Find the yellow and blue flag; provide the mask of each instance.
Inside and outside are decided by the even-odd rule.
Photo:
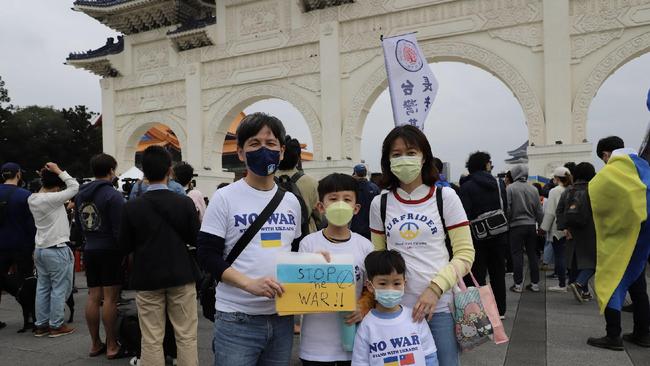
[[[281,234],[280,232],[262,232],[261,235],[261,244],[263,248],[269,248],[282,247]]]
[[[595,279],[595,288],[601,313],[608,307],[621,311],[628,288],[644,271],[650,252],[650,226],[647,222],[650,210],[650,167],[647,161],[641,158],[634,152],[625,150],[624,152],[617,151],[610,159],[608,163],[592,180],[589,185],[589,194],[592,207],[597,239],[597,263]]]

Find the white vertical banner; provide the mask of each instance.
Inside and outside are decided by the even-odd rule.
[[[382,42],[394,120],[395,126],[412,125],[422,129],[437,94],[438,88],[438,83],[418,45],[414,33],[382,38]]]

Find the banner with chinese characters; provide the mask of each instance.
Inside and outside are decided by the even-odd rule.
[[[327,263],[321,254],[311,253],[283,253],[278,256],[276,269],[277,281],[281,283],[285,291],[281,297],[276,297],[276,309],[279,315],[350,311],[354,311],[356,307],[356,299],[353,257],[348,255],[332,255],[331,262]]]
[[[424,123],[437,94],[438,88],[438,83],[418,45],[414,33],[382,38],[382,42],[394,120],[396,126],[411,125],[424,129]]]

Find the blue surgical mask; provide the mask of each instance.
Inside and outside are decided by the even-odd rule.
[[[265,147],[262,147],[257,150],[246,152],[246,163],[249,169],[258,176],[268,176],[274,174],[278,167],[280,160],[280,151],[272,150]]]
[[[375,289],[375,299],[383,306],[387,308],[392,308],[400,304],[402,300],[404,294],[404,290],[379,289]]]

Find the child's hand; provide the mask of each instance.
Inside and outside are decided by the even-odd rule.
[[[328,264],[329,263],[331,262],[331,256],[329,252],[327,251],[320,251],[316,253],[318,253],[322,255]]]
[[[359,310],[356,310],[348,315],[345,319],[346,324],[351,325],[355,324],[362,321],[364,317],[363,313]]]

